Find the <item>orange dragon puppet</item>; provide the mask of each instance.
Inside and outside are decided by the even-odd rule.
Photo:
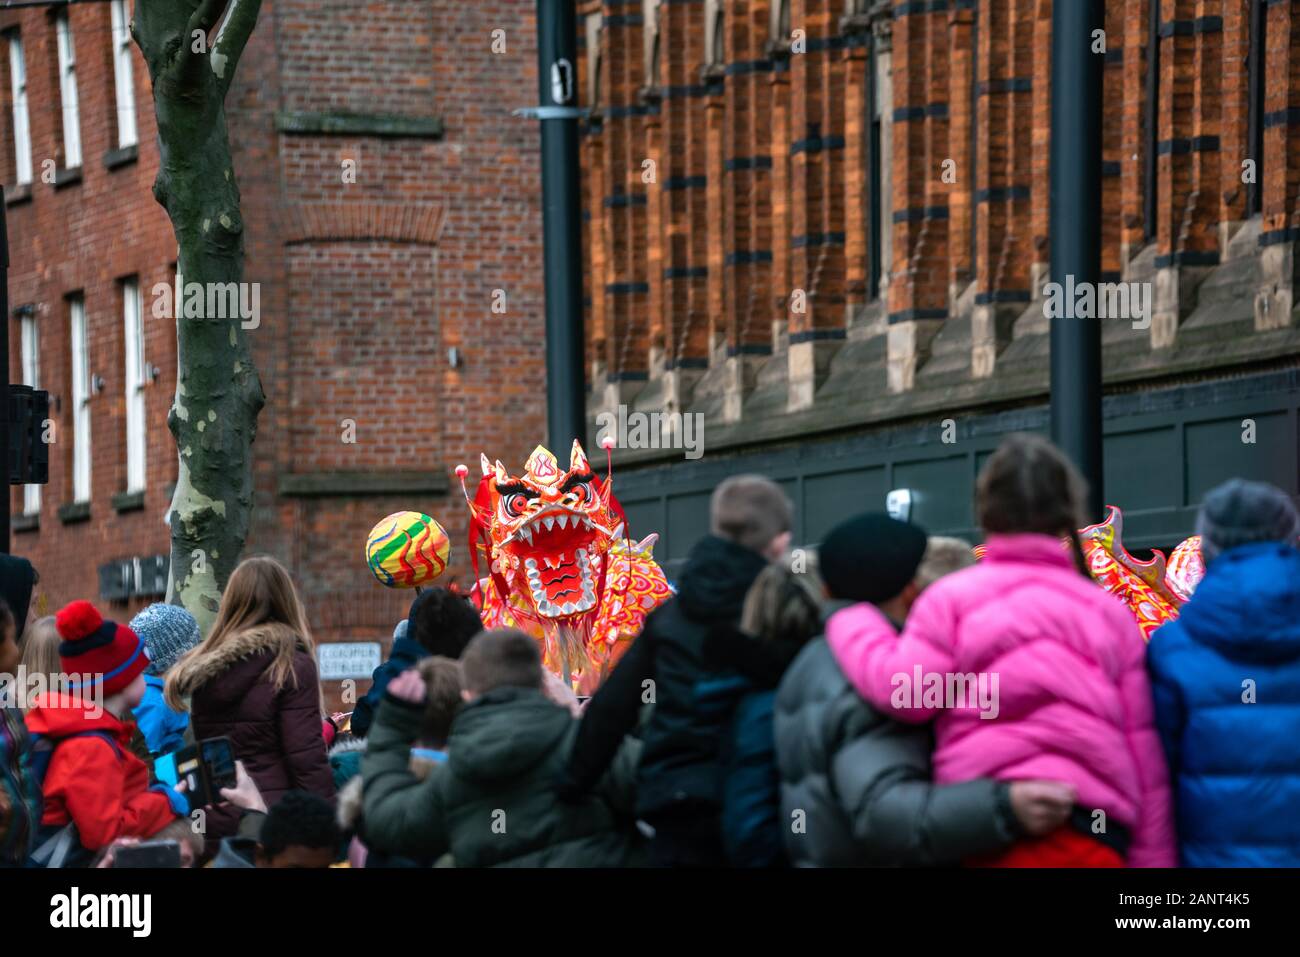
[[[1080,544],[1090,572],[1096,581],[1126,604],[1134,615],[1143,639],[1149,641],[1154,631],[1167,622],[1177,618],[1182,605],[1189,599],[1204,574],[1204,564],[1201,557],[1199,535],[1182,541],[1167,558],[1161,550],[1154,549],[1152,558],[1144,563],[1129,553],[1122,542],[1123,523],[1121,510],[1109,505],[1106,521],[1082,529],[1079,533]]]
[[[593,473],[580,443],[573,442],[568,469],[563,471],[552,453],[540,445],[531,453],[520,476],[510,475],[499,460],[493,465],[481,455],[482,478],[472,499],[464,484],[468,469],[462,464],[456,470],[471,512],[469,546],[477,583],[473,590],[485,627],[516,627],[538,639],[547,668],[575,682],[580,693],[591,693],[640,631],[647,614],[672,595],[665,576],[652,557],[655,533],[637,542],[627,538],[624,512],[613,495],[609,470],[604,481]],[[480,560],[486,561],[486,573],[480,577]]]
[[[1144,562],[1129,553],[1122,540],[1123,516],[1119,508],[1107,505],[1108,515],[1104,521],[1081,529],[1078,534],[1081,550],[1090,574],[1102,587],[1122,601],[1134,616],[1143,640],[1147,642],[1160,626],[1178,617],[1181,607],[1191,596],[1206,571],[1200,551],[1200,536],[1193,536],[1180,543],[1167,558],[1160,549],[1153,549],[1153,558]],[[975,546],[976,558],[982,558],[984,546]]]

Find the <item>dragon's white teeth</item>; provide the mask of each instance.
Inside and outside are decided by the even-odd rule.
[[[532,531],[526,527],[521,527],[517,533],[520,538],[525,540],[532,546]]]
[[[542,520],[545,527],[548,531],[553,529],[555,520],[551,517],[547,516]]]
[[[592,524],[590,519],[584,517],[581,521],[586,529],[592,529]]]
[[[557,523],[562,530],[567,527],[567,516],[564,514],[560,514],[556,520]]]
[[[533,570],[537,569],[537,562],[535,558],[530,557],[525,560],[525,567],[528,569]]]
[[[538,610],[544,613],[549,603],[544,592],[539,583],[532,582],[532,595],[534,603]]]

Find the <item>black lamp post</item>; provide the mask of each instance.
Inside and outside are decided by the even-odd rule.
[[[586,420],[580,219],[578,123],[576,56],[576,18],[574,0],[537,0],[540,107],[522,112],[541,120],[545,293],[545,315],[548,435],[551,449],[561,457],[575,438],[586,440]]]
[[[1071,275],[1076,286],[1100,281],[1103,53],[1093,53],[1094,31],[1104,29],[1104,0],[1071,0],[1053,4],[1051,67],[1050,214],[1050,279],[1064,285]],[[1074,462],[1088,482],[1090,520],[1100,520],[1104,505],[1101,388],[1101,330],[1097,318],[1052,318],[1050,334],[1050,417],[1052,438]]]

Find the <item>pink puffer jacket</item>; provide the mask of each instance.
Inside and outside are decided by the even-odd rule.
[[[828,641],[845,675],[866,699],[904,722],[918,723],[935,718],[934,776],[939,784],[988,777],[1005,780],[1035,778],[1066,781],[1076,787],[1079,804],[1090,811],[1099,809],[1129,829],[1132,840],[1127,860],[1130,866],[1175,866],[1176,854],[1165,759],[1154,725],[1144,646],[1131,613],[1122,604],[1079,573],[1058,540],[1041,534],[989,535],[983,562],[935,582],[914,604],[901,636],[874,606],[860,603],[833,616],[828,625]],[[953,675],[974,675],[969,685],[960,684]],[[946,699],[931,676],[942,676]]]

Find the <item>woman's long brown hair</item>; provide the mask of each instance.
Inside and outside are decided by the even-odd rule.
[[[293,670],[293,653],[304,643],[310,648],[312,642],[305,611],[288,571],[276,559],[266,556],[256,556],[243,560],[233,572],[224,591],[217,618],[208,636],[171,670],[167,678],[165,696],[170,708],[183,711],[185,691],[180,687],[188,671],[184,666],[187,660],[196,660],[219,648],[236,636],[256,630],[275,636],[276,653],[267,675],[277,690],[296,679]]]

